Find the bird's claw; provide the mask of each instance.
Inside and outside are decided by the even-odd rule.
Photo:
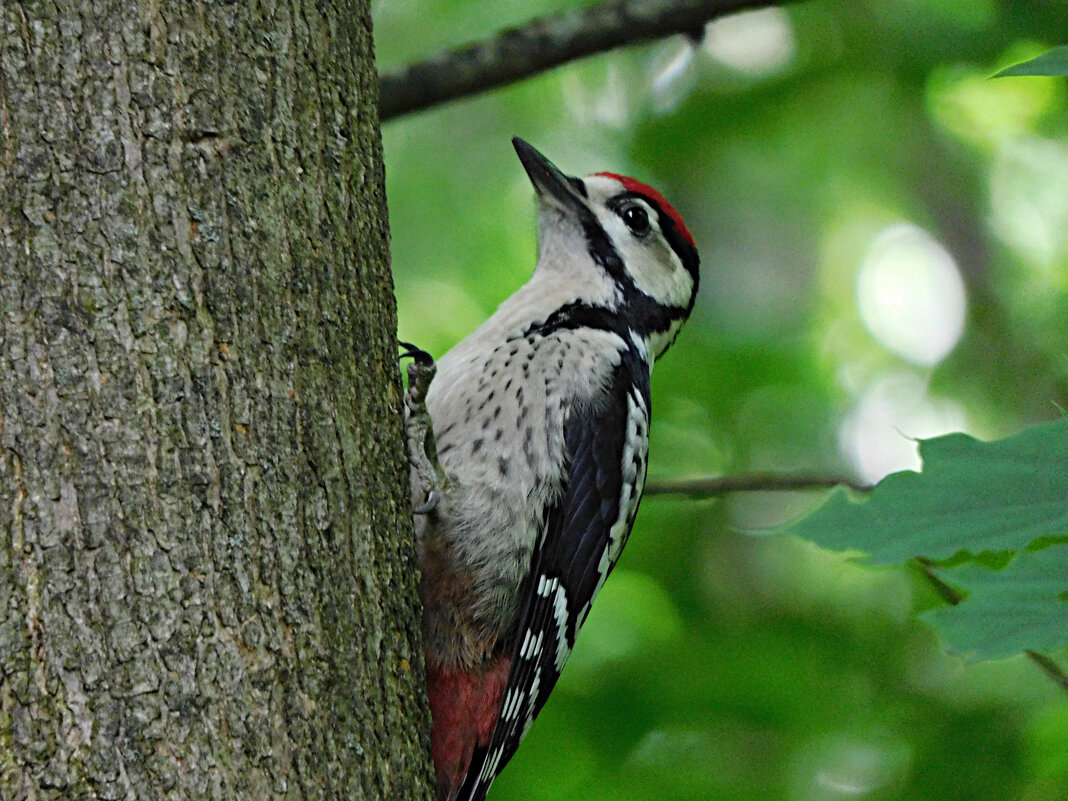
[[[425,502],[421,505],[413,508],[414,514],[421,515],[428,514],[437,508],[440,498],[440,493],[435,489],[430,489],[427,493]]]
[[[426,367],[427,366],[433,365],[434,361],[431,355],[424,350],[410,343],[402,341],[398,341],[398,345],[406,349],[398,355],[398,359],[412,358],[415,364]]]
[[[411,415],[426,415],[425,400],[431,382],[436,372],[436,365],[431,355],[422,349],[410,343],[401,341],[397,344],[406,349],[397,358],[413,358],[412,363],[408,365],[408,387],[405,397],[405,403]]]
[[[438,462],[432,423],[426,404],[426,397],[436,372],[436,365],[429,353],[407,342],[398,342],[405,349],[398,358],[413,358],[407,368],[409,381],[404,400],[406,411],[406,423],[409,457],[412,470],[413,496],[425,498],[423,503],[412,508],[416,515],[428,515],[437,508],[441,499],[441,489],[444,483],[444,472]]]

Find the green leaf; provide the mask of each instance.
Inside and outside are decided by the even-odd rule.
[[[994,570],[974,564],[938,571],[939,578],[964,591],[969,596],[958,605],[935,608],[921,615],[936,631],[949,649],[976,658],[994,658],[1005,657],[1026,650],[1048,652],[1068,645],[1068,604],[1063,600],[1068,587],[1068,545],[1061,544],[1036,551],[1022,552],[1003,570]]]
[[[962,603],[928,611],[922,616],[935,628],[949,649],[977,658],[1005,657],[1024,650],[1049,651],[1068,645],[1068,550],[1063,538],[1068,534],[1068,418],[1037,426],[998,442],[984,443],[960,433],[920,442],[924,473],[904,472],[890,475],[875,488],[867,501],[856,503],[844,492],[836,492],[823,507],[792,527],[792,532],[830,548],[861,550],[875,562],[902,562],[917,557],[940,561],[958,555],[952,563],[935,568],[939,579],[964,592]]]
[[[1033,59],[1011,66],[1000,71],[993,76],[995,78],[1021,76],[1068,76],[1068,46],[1063,45],[1054,48]]]
[[[821,508],[788,529],[827,548],[861,550],[877,563],[903,562],[918,556],[940,561],[960,552],[1019,551],[1038,538],[1068,533],[1068,419],[1031,427],[1012,437],[988,444],[962,434],[954,434],[920,442],[920,454],[924,463],[924,473],[903,472],[890,475],[875,488],[865,502],[854,502],[846,491],[835,491]]]

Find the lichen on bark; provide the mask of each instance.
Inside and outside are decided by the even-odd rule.
[[[159,3],[95,1],[69,4],[6,3],[0,9],[0,574],[0,798],[331,799],[429,798],[413,555],[400,426],[392,293],[368,3]]]

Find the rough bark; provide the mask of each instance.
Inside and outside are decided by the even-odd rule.
[[[0,4],[0,776],[0,799],[427,799],[426,726],[404,458],[398,421],[399,391],[375,77],[367,2],[157,3],[145,0],[36,3]]]

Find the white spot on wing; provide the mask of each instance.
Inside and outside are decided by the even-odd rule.
[[[516,687],[509,691],[502,713],[502,717],[508,721],[517,717],[520,707],[520,697],[521,695],[520,688]]]
[[[566,590],[557,578],[550,578],[543,576],[539,579],[538,588],[538,595],[545,598],[552,598],[555,627],[557,636],[556,665],[558,672],[562,669],[570,654],[570,648],[568,644],[566,635],[568,620],[567,597]]]
[[[540,682],[542,670],[540,664],[536,667],[531,686],[531,691],[528,698],[528,706],[526,714],[526,719],[521,737],[524,737],[531,726],[534,718],[535,710],[535,706],[540,689]]]
[[[556,668],[558,672],[562,670],[570,654],[570,647],[568,646],[566,634],[568,619],[566,596],[565,588],[554,579],[555,588],[554,613],[557,635]]]
[[[503,754],[503,747],[497,747],[489,756],[485,762],[482,770],[480,776],[481,781],[491,782],[495,776],[497,771],[497,767]]]
[[[533,652],[533,645],[535,641],[532,630],[527,629],[524,636],[524,640],[519,654],[522,659],[529,659]]]

